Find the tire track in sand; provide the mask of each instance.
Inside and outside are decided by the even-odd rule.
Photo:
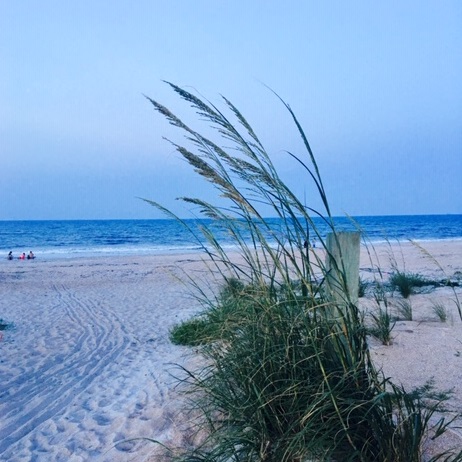
[[[0,404],[0,455],[4,454],[11,446],[26,436],[37,427],[65,409],[77,396],[83,392],[104,369],[107,365],[113,363],[126,350],[129,343],[128,335],[122,323],[111,309],[100,300],[93,300],[79,297],[65,286],[55,284],[52,289],[67,317],[66,333],[71,335],[75,340],[74,346],[56,361],[52,358],[47,359],[39,368],[26,372],[24,376],[18,377],[11,383],[8,395]]]

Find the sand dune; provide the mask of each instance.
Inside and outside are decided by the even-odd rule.
[[[142,438],[150,438],[170,444],[187,444],[190,437],[185,426],[184,399],[175,387],[175,364],[188,366],[197,359],[189,349],[172,345],[168,339],[169,328],[202,309],[178,280],[183,271],[195,278],[203,278],[203,266],[194,255],[170,255],[166,256],[101,258],[64,260],[0,262],[0,317],[14,324],[14,329],[5,331],[0,346],[0,460],[14,462],[37,461],[141,461],[156,460],[156,445]],[[438,323],[430,308],[429,297],[437,297],[447,304],[453,293],[445,287],[433,293],[413,296],[415,321],[398,322],[394,342],[389,348],[372,343],[373,354],[386,373],[407,386],[419,385],[434,374],[437,385],[446,388],[454,387],[455,394],[451,404],[462,412],[462,325],[454,305],[448,323]],[[431,243],[426,246],[450,275],[462,270],[462,241],[448,243]],[[396,252],[405,256],[407,270],[436,275],[435,265],[407,243]],[[390,265],[389,248],[379,245],[378,252],[384,268]],[[375,272],[365,253],[361,262],[362,273],[367,277]]]

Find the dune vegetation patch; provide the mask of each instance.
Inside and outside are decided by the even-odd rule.
[[[5,331],[3,330],[11,329],[13,326],[13,324],[6,321],[0,318],[0,331]]]
[[[312,183],[320,208],[308,205],[296,195],[280,176],[256,133],[238,109],[225,97],[223,110],[175,85],[168,85],[193,108],[200,120],[208,124],[206,133],[218,133],[218,140],[193,129],[164,106],[148,98],[156,110],[186,135],[187,145],[172,144],[195,171],[217,190],[218,204],[197,197],[182,197],[184,202],[194,207],[197,214],[211,219],[232,236],[240,257],[237,261],[221,244],[211,226],[189,229],[210,263],[211,277],[222,280],[221,289],[214,295],[206,295],[192,275],[186,275],[197,298],[203,301],[204,311],[201,316],[176,327],[171,334],[174,341],[195,345],[204,360],[204,366],[194,370],[183,369],[181,383],[190,399],[197,431],[203,437],[192,447],[173,450],[171,458],[185,462],[255,462],[361,461],[366,462],[419,462],[423,460],[425,443],[444,434],[455,417],[445,414],[446,395],[430,394],[428,389],[409,390],[385,377],[372,361],[368,341],[369,332],[358,304],[358,274],[352,286],[346,266],[347,254],[335,255],[312,217],[321,217],[334,244],[341,241],[317,164],[306,135],[291,108],[283,101],[304,149],[302,153],[288,153],[288,157],[306,174],[306,182]],[[385,340],[391,321],[387,299],[377,291],[377,327]],[[462,450],[456,448],[435,456],[431,460],[462,461]],[[282,219],[283,226],[274,231],[263,213]],[[156,202],[147,201],[187,226],[191,226]],[[314,236],[324,257],[307,245]]]

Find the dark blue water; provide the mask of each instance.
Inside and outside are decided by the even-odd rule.
[[[82,221],[0,221],[0,256],[12,250],[16,258],[22,252],[28,253],[31,249],[39,258],[62,258],[84,256],[154,254],[184,252],[193,252],[199,250],[201,243],[193,238],[189,232],[180,224],[173,220],[86,220]],[[379,242],[387,240],[411,240],[421,241],[462,239],[462,215],[424,215],[420,216],[388,216],[354,217],[355,224],[347,217],[334,219],[339,230],[352,230],[359,226],[366,237],[373,242]],[[223,246],[231,248],[234,244],[226,233],[217,228],[216,233]],[[283,228],[280,220],[275,218],[268,220],[276,232]],[[193,229],[197,229],[197,223],[210,223],[210,220],[185,220]],[[319,219],[317,223],[323,236],[328,231]]]

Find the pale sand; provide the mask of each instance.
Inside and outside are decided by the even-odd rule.
[[[197,301],[187,296],[187,289],[176,279],[184,271],[195,279],[205,277],[199,255],[171,255],[167,256],[101,258],[46,261],[0,261],[0,318],[15,324],[15,329],[4,331],[0,346],[0,461],[148,461],[161,460],[156,454],[156,445],[141,439],[127,440],[146,437],[176,445],[189,444],[184,398],[175,387],[176,364],[192,367],[198,360],[191,349],[172,345],[168,338],[170,327],[202,310]],[[462,324],[452,299],[455,295],[449,288],[441,288],[429,294],[411,296],[415,321],[397,322],[392,346],[385,346],[371,340],[372,354],[387,375],[408,387],[421,385],[434,375],[436,385],[443,389],[454,388],[455,394],[449,405],[462,413]],[[462,270],[462,241],[424,244],[450,275]],[[435,265],[408,243],[393,250],[399,266],[403,270],[401,251],[405,256],[406,270],[442,278]],[[443,301],[450,309],[449,322],[439,323],[431,308],[431,300]],[[381,244],[376,249],[385,272],[390,270],[389,247]],[[372,278],[372,267],[363,248],[360,271],[364,278]],[[462,433],[451,433],[452,443],[462,446]],[[461,300],[462,291],[456,288]]]

